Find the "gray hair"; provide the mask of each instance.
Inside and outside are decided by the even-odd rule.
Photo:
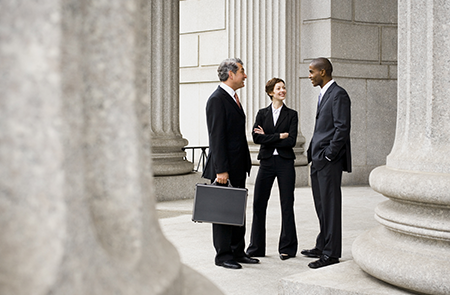
[[[228,74],[230,70],[234,73],[236,73],[239,68],[237,64],[238,63],[242,65],[243,67],[243,63],[241,59],[237,58],[229,58],[222,61],[217,70],[218,72],[218,76],[220,81],[224,82],[224,81],[228,80],[229,76],[229,74]]]

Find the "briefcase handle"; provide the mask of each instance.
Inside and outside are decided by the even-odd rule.
[[[227,181],[227,186],[229,187],[233,187],[231,184],[230,180],[228,178]],[[217,177],[212,184],[213,185],[222,185],[218,183],[217,182]]]

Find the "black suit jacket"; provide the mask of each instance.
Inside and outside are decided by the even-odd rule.
[[[216,178],[217,173],[229,172],[230,178],[241,179],[245,179],[251,168],[251,161],[245,129],[245,125],[246,121],[244,112],[224,89],[219,86],[208,99],[206,107],[206,114],[209,139],[209,152],[202,177],[212,180]]]
[[[267,107],[259,110],[253,128],[260,126],[263,128],[265,134],[259,134],[252,132],[254,143],[261,144],[257,160],[266,159],[272,156],[275,148],[276,148],[280,157],[291,159],[295,159],[295,155],[292,148],[295,146],[298,132],[298,113],[295,111],[283,105],[275,127],[273,123],[272,104]],[[280,139],[280,134],[285,132],[289,132],[289,136],[284,139]]]
[[[328,89],[324,95],[316,114],[316,120],[314,132],[307,152],[308,162],[312,162],[314,166],[317,170],[321,170],[329,161],[324,157],[327,157],[333,161],[339,160],[343,158],[343,171],[351,172],[351,160],[350,137],[351,118],[350,114],[351,104],[350,99],[346,91],[334,82]]]

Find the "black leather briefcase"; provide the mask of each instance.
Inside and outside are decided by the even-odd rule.
[[[248,191],[246,188],[236,188],[229,186],[222,186],[213,184],[208,185],[206,184],[196,184],[194,203],[192,219],[195,222],[204,222],[240,226],[244,226]]]

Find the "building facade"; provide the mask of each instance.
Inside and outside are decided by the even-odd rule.
[[[192,195],[192,188],[183,184],[199,179],[182,149],[189,144],[207,144],[202,119],[205,100],[218,83],[215,73],[218,62],[230,55],[244,59],[249,77],[246,87],[239,92],[247,114],[248,135],[257,110],[269,103],[263,92],[265,81],[274,76],[284,77],[289,88],[288,105],[298,110],[300,115],[297,165],[300,185],[306,185],[307,173],[304,152],[312,132],[317,92],[307,79],[308,64],[313,57],[324,56],[333,60],[335,80],[347,89],[352,100],[353,173],[345,176],[345,184],[364,184],[370,179],[371,186],[388,198],[375,211],[380,226],[359,237],[353,245],[353,255],[360,268],[372,276],[401,288],[425,294],[449,294],[450,162],[450,26],[448,21],[450,2],[443,0],[264,0],[127,0],[112,2],[96,0],[71,0],[29,1],[5,0],[0,2],[0,206],[1,294],[222,294],[215,286],[182,264],[176,250],[161,233],[155,210],[156,199]]]
[[[257,111],[271,102],[264,90],[265,82],[275,76],[286,80],[288,93],[286,104],[299,112],[299,134],[296,150],[297,186],[307,186],[309,177],[304,152],[308,146],[314,127],[318,88],[313,88],[308,78],[308,65],[313,58],[324,56],[333,62],[335,80],[348,91],[352,102],[352,139],[353,173],[344,175],[344,184],[367,184],[370,171],[384,163],[393,143],[395,134],[397,71],[397,1],[385,0],[377,3],[367,0],[350,1],[238,0],[182,0],[180,4],[180,120],[181,132],[191,145],[208,145],[205,117],[205,107],[208,96],[217,87],[218,79],[216,70],[219,63],[227,57],[241,57],[248,76],[246,86],[239,91],[247,116],[247,132],[255,166],[252,175],[256,174],[258,162],[256,156],[259,147],[252,143],[251,132]]]

